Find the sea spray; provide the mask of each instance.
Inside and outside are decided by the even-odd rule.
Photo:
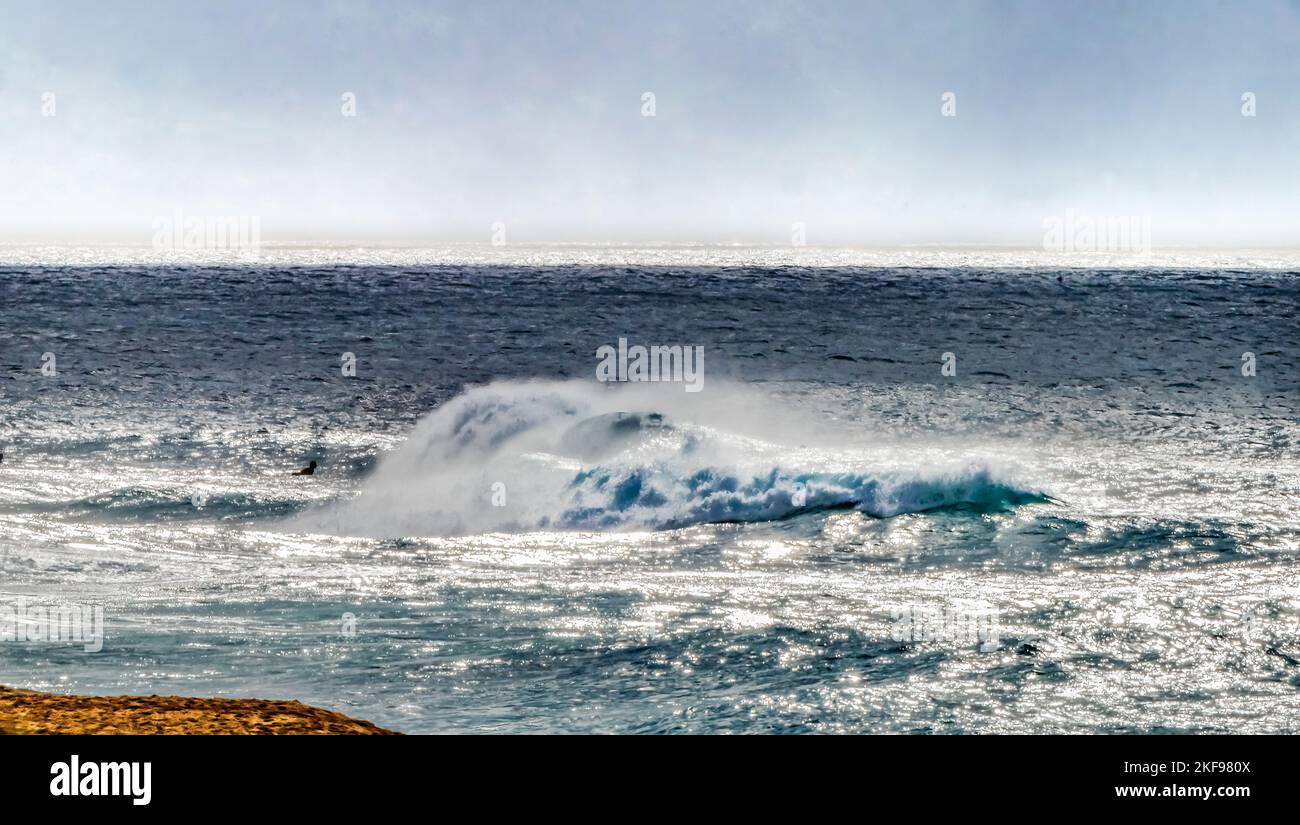
[[[830,509],[855,508],[875,518],[947,508],[993,511],[1046,499],[985,458],[936,456],[923,445],[897,446],[876,439],[870,444],[784,408],[784,404],[744,386],[714,384],[708,401],[655,385],[628,385],[610,391],[582,381],[499,382],[468,390],[422,419],[402,446],[383,458],[356,498],[293,519],[288,526],[297,530],[382,537],[518,532],[546,529],[670,529],[705,523],[770,521]]]

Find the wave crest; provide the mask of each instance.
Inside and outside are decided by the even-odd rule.
[[[467,391],[422,419],[402,446],[384,458],[357,498],[298,518],[297,528],[381,536],[441,535],[545,529],[668,529],[708,523],[771,521],[823,510],[855,508],[875,518],[950,508],[987,512],[1048,500],[1046,495],[1013,482],[1007,473],[981,461],[935,461],[917,447],[913,466],[899,466],[900,452],[834,440],[811,448],[801,443],[810,435],[805,413],[783,413],[775,402],[742,387],[711,384],[709,393],[688,396],[670,385],[595,386],[582,382],[500,382]]]

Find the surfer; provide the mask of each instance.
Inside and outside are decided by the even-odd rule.
[[[302,476],[309,476],[313,475],[318,465],[316,461],[312,460],[307,467],[293,473],[293,475]]]

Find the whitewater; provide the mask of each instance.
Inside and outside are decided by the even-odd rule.
[[[984,511],[1047,500],[1044,494],[1012,482],[1011,471],[991,457],[953,457],[920,441],[858,445],[849,431],[834,435],[831,428],[792,410],[779,414],[780,402],[739,386],[719,388],[702,401],[671,384],[604,385],[589,381],[549,382],[503,382],[471,389],[420,421],[404,443],[383,458],[356,498],[289,523],[293,529],[328,530],[331,526],[361,535],[391,538],[555,529],[671,529],[713,523],[770,521],[822,510],[853,508],[877,518],[953,507]]]

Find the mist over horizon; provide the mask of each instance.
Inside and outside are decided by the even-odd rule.
[[[487,242],[500,224],[511,242],[788,244],[799,223],[810,246],[1041,244],[1045,218],[1066,214],[1149,217],[1155,246],[1290,246],[1300,199],[1300,5],[1294,2],[1145,4],[1114,2],[1075,8],[1025,2],[956,2],[922,7],[882,3],[574,3],[542,9],[528,3],[283,3],[270,10],[245,2],[184,10],[154,1],[115,7],[77,1],[32,5],[0,1],[0,242],[149,242],[157,215],[256,216],[264,242],[430,243]],[[1246,93],[1254,95],[1254,116],[1242,116]],[[342,114],[347,93],[354,95],[355,117]],[[644,116],[646,92],[654,95],[653,116]]]

